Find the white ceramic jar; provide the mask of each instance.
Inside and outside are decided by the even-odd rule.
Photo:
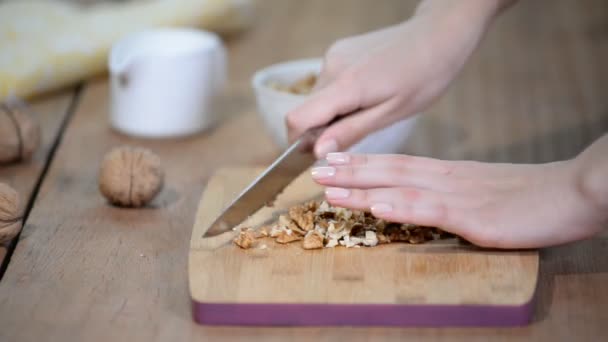
[[[117,42],[112,48],[109,58],[109,66],[111,81],[111,103],[110,122],[115,129],[129,135],[162,138],[188,135],[202,131],[212,125],[216,119],[215,99],[226,80],[226,52],[220,39],[215,33],[191,29],[162,28],[149,30],[133,34]]]

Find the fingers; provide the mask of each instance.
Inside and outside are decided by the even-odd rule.
[[[318,183],[325,186],[365,189],[387,187],[410,187],[434,190],[440,192],[463,192],[475,188],[478,181],[467,172],[467,165],[460,162],[436,160],[434,159],[401,155],[362,155],[343,153],[330,153],[326,158],[330,166],[317,167],[312,169],[312,177]]]
[[[440,194],[433,191],[409,188],[392,188],[363,190],[357,189],[327,188],[325,193],[328,202],[335,206],[344,207],[361,210],[370,210],[374,216],[393,222],[411,223],[419,225],[440,227],[453,232],[458,231],[458,227],[462,227],[462,218],[466,211],[465,199],[449,194]]]
[[[389,114],[397,107],[397,103],[395,99],[392,99],[351,114],[328,127],[321,135],[316,142],[314,151],[317,158],[324,158],[328,153],[335,152],[346,149],[365,138],[370,133],[380,129],[393,122],[394,120]]]
[[[417,169],[411,169],[406,166],[397,164],[398,165],[380,166],[326,166],[313,168],[311,173],[314,180],[318,183],[325,186],[364,189],[390,187],[410,187],[426,189],[442,192],[452,192],[457,185],[457,181],[451,179],[439,174]]]
[[[314,93],[305,103],[289,113],[286,118],[286,122],[290,141],[295,140],[308,129],[321,126],[331,121],[334,117],[354,111],[361,106],[359,102],[360,97],[356,93],[356,86],[347,84],[346,82],[340,80],[336,80]]]
[[[331,73],[328,70],[328,63],[327,59],[323,62],[323,66],[321,71],[313,88],[313,92],[316,92],[323,88],[325,88],[331,81],[333,77]]]
[[[374,155],[358,154],[354,154],[338,152],[339,153],[329,153],[326,157],[328,164],[334,166],[366,166],[383,167],[400,166],[412,169],[420,170],[445,174],[453,174],[461,162],[439,160],[430,158],[396,154],[378,154]]]

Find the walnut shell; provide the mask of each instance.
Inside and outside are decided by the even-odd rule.
[[[19,197],[16,191],[12,188],[4,183],[0,183],[0,244],[9,241],[19,233],[22,223],[19,208]]]
[[[147,149],[124,146],[111,150],[105,157],[101,166],[99,178],[99,188],[102,194],[113,204],[126,207],[139,207],[143,206],[153,199],[160,191],[163,185],[163,172],[161,168],[160,159],[157,155]]]
[[[10,108],[8,106],[0,104],[0,164],[5,164],[22,161],[30,159],[33,154],[40,144],[40,127],[36,121],[29,115],[21,110]]]

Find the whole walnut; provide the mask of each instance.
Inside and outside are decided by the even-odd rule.
[[[125,146],[112,149],[105,157],[102,163],[99,176],[99,188],[102,194],[113,204],[126,207],[139,207],[143,206],[153,199],[160,191],[163,185],[163,172],[161,168],[160,159],[157,155],[147,149]]]
[[[10,240],[17,235],[21,228],[22,222],[19,207],[19,197],[16,191],[12,188],[4,183],[0,183],[0,244]]]
[[[33,154],[38,147],[40,142],[40,127],[36,121],[29,115],[21,110],[12,108],[0,103],[0,164],[5,164],[22,161],[30,159]]]

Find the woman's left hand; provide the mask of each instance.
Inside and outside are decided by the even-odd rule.
[[[396,222],[438,227],[458,235],[475,244],[486,247],[509,248],[528,248],[561,244],[587,237],[602,229],[603,215],[581,190],[581,168],[577,159],[554,163],[533,165],[496,164],[462,161],[448,161],[400,155],[357,155],[342,153],[331,153],[326,157],[330,166],[313,168],[312,175],[315,181],[327,187],[326,198],[332,205],[362,210],[370,210],[377,217]]]

